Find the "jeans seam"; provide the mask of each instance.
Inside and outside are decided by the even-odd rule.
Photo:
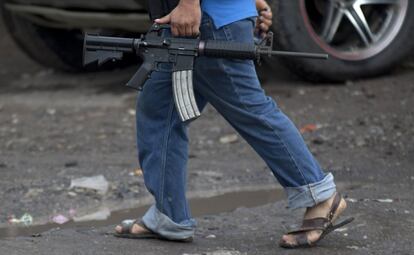
[[[162,155],[161,174],[161,184],[159,188],[160,190],[160,210],[163,214],[164,209],[163,207],[164,197],[165,177],[165,173],[168,154],[167,153],[168,151],[169,141],[171,133],[173,112],[174,110],[174,105],[173,100],[170,100],[170,107],[167,120],[167,127],[168,127],[166,135],[164,136],[163,147]]]
[[[269,128],[271,129],[276,136],[283,144],[284,149],[285,149],[298,172],[299,172],[305,184],[306,185],[310,184],[306,181],[306,179],[302,171],[293,157],[286,144],[277,133],[275,129],[264,119],[263,120],[262,115],[258,114],[259,119]],[[224,62],[221,62],[226,75],[230,81],[235,92],[239,98],[241,98],[240,94],[237,87],[238,86],[234,86],[234,82],[232,77],[228,75],[228,70],[227,66],[222,63]],[[245,105],[243,101],[241,100],[240,102],[244,109],[249,112],[253,112],[249,109],[249,107]]]
[[[310,192],[312,199],[313,199],[315,204],[316,204],[317,200],[316,196],[315,196],[313,188],[311,184],[308,184],[308,188]]]

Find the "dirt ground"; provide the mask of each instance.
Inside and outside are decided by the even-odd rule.
[[[390,75],[373,79],[342,84],[311,85],[299,80],[282,69],[280,74],[270,77],[270,71],[262,71],[267,77],[264,87],[299,128],[311,124],[317,127],[317,131],[304,133],[305,139],[324,168],[332,172],[349,202],[348,215],[356,217],[355,223],[332,234],[316,249],[304,251],[288,251],[278,248],[277,241],[281,234],[300,219],[300,211],[292,213],[286,209],[286,203],[281,201],[252,208],[240,208],[234,211],[197,217],[200,226],[194,244],[179,244],[167,242],[119,240],[109,234],[113,226],[97,227],[76,227],[62,230],[54,229],[35,237],[8,237],[0,240],[0,254],[125,254],[139,251],[144,254],[314,254],[413,254],[414,200],[413,196],[414,178],[414,61],[408,60]],[[135,69],[80,75],[61,74],[37,65],[20,52],[0,26],[0,204],[0,227],[9,227],[10,215],[20,216],[28,212],[33,218],[33,224],[40,225],[49,222],[53,216],[73,211],[80,216],[104,207],[112,210],[137,207],[148,202],[148,194],[145,189],[142,176],[133,172],[138,169],[135,142],[135,93],[121,86]],[[220,140],[236,133],[210,106],[200,119],[192,124],[188,190],[191,197],[210,196],[233,191],[273,188],[279,187],[265,164],[240,137],[230,144]],[[69,188],[72,179],[103,174],[109,183],[109,191],[104,195]]]

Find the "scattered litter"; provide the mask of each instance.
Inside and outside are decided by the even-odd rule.
[[[201,253],[204,255],[241,255],[242,253],[238,251],[232,250],[218,250],[216,251],[209,252],[205,252]],[[200,254],[191,254],[185,253],[182,255],[202,255]]]
[[[215,239],[216,237],[216,235],[212,234],[208,235],[204,238],[209,239]]]
[[[70,222],[70,219],[63,215],[59,214],[60,215],[57,215],[52,218],[52,222],[56,223],[60,225],[67,223],[69,220]]]
[[[11,224],[22,224],[26,226],[32,225],[33,223],[33,218],[30,214],[26,213],[22,216],[23,217],[17,218],[13,215],[9,217],[8,222]]]
[[[359,202],[358,201],[358,200],[353,198],[346,198],[346,201],[353,203]]]
[[[80,164],[76,161],[69,161],[64,164],[64,166],[67,168],[76,167]]]
[[[56,114],[56,109],[51,108],[46,110],[47,114],[52,115],[52,116]]]
[[[404,210],[405,215],[406,214],[410,214],[410,211],[408,210]]]
[[[78,217],[74,217],[73,220],[76,222],[95,221],[100,221],[108,219],[111,214],[110,210],[107,208],[102,208],[102,209],[94,213]]]
[[[361,137],[357,137],[355,143],[357,147],[363,147],[367,144],[366,143],[365,139]]]
[[[392,203],[395,201],[392,199],[374,199],[374,201],[382,203]]]
[[[70,189],[77,188],[82,188],[96,190],[99,194],[103,195],[107,193],[109,187],[109,183],[108,182],[103,175],[99,175],[97,176],[89,177],[85,177],[71,180],[71,181]]]
[[[40,233],[34,233],[36,234],[32,234],[31,237],[36,238],[42,237],[42,234]]]
[[[73,197],[72,198],[77,196],[77,193],[71,191],[67,193],[69,197]]]
[[[336,232],[344,232],[348,230],[348,228],[339,228],[334,230]]]
[[[315,124],[306,124],[308,125],[304,125],[300,130],[300,131],[302,134],[310,132],[313,132],[320,128],[322,126]]]
[[[238,136],[235,134],[230,134],[232,135],[227,135],[220,138],[220,143],[224,144],[228,144],[237,142],[238,140]]]
[[[216,250],[218,251],[208,252],[207,251],[206,255],[241,255],[242,253],[238,251],[232,250],[233,251],[225,250]]]
[[[42,193],[43,193],[44,190],[40,188],[32,188],[28,190],[24,196],[24,198],[33,198],[38,196]]]
[[[128,112],[128,114],[132,116],[136,116],[136,110],[132,109],[129,109]]]
[[[71,208],[69,211],[69,215],[72,219],[77,213],[76,209]]]
[[[364,235],[363,238],[364,240],[368,239],[367,235]]]
[[[142,176],[143,174],[143,173],[142,169],[138,168],[133,171],[129,173],[131,174],[128,175],[133,176]]]
[[[361,248],[357,246],[346,246],[346,248],[355,250],[359,250]]]
[[[346,233],[342,234],[346,237],[348,236],[348,233]]]

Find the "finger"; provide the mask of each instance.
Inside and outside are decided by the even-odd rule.
[[[179,36],[179,29],[178,31],[177,26],[172,24],[171,27],[171,29],[172,35],[176,37]]]
[[[171,21],[171,15],[169,15],[171,14],[167,15],[159,19],[156,19],[155,22],[159,24],[169,24]]]
[[[264,23],[265,24],[268,26],[271,26],[272,24],[272,20],[271,19],[267,19],[262,17],[260,17],[260,24]]]
[[[199,33],[198,28],[197,26],[193,26],[191,29],[191,36],[193,37],[197,37]]]
[[[272,19],[273,15],[270,11],[265,11],[267,12],[261,12],[260,15],[261,16],[265,17],[267,19]]]
[[[186,36],[186,32],[185,29],[186,29],[184,25],[180,24],[181,25],[177,25],[178,35],[179,36]]]
[[[191,37],[192,35],[192,26],[190,25],[186,25],[184,28],[184,32],[186,37]]]
[[[260,38],[264,38],[268,35],[267,34],[266,32],[262,32],[260,36],[262,37]]]
[[[196,26],[194,29],[195,36],[198,37],[200,34],[200,30],[199,26]]]
[[[260,26],[260,30],[265,32],[269,30],[269,26],[264,23],[261,23]]]

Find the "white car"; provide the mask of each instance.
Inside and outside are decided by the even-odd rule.
[[[327,61],[317,61],[297,58],[283,59],[284,63],[294,72],[307,79],[317,81],[340,81],[373,76],[383,74],[399,63],[404,57],[408,56],[414,46],[414,41],[411,37],[414,30],[414,1],[404,0],[270,0],[275,19],[273,29],[276,35],[276,47],[283,50],[327,53],[332,57]],[[150,24],[146,10],[145,0],[123,0],[117,1],[105,0],[1,0],[4,20],[12,36],[25,52],[36,61],[46,66],[69,71],[82,70],[82,46],[84,31],[114,35],[136,36],[146,31]]]

